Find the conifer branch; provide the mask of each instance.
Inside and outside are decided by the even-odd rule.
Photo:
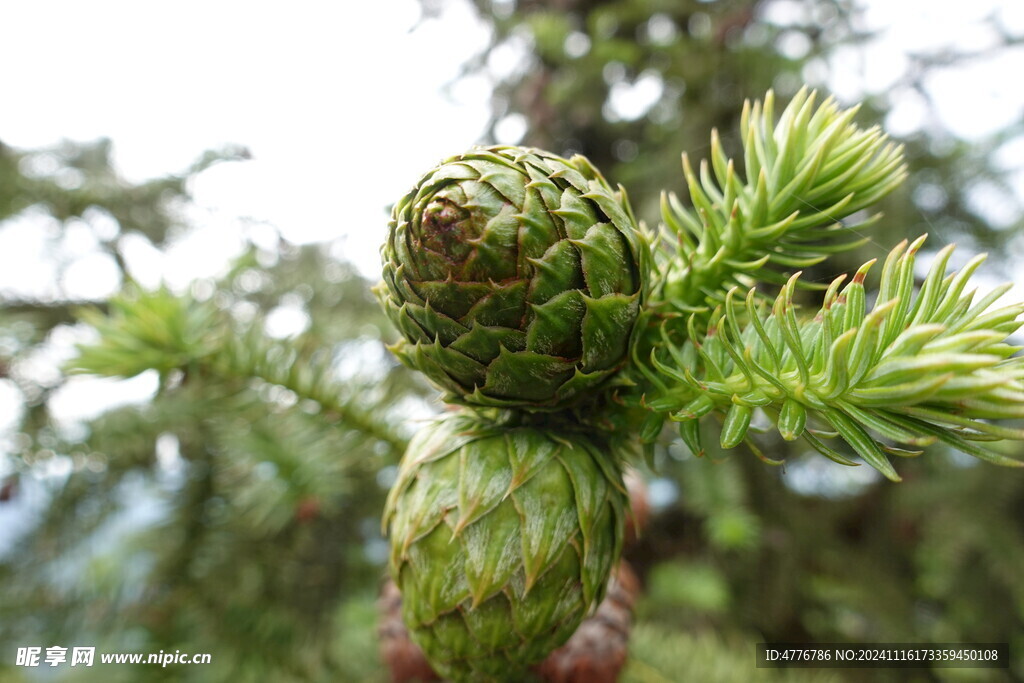
[[[302,359],[291,345],[268,338],[257,329],[252,328],[247,335],[228,338],[217,354],[210,357],[209,366],[216,373],[240,378],[257,377],[266,382],[286,388],[302,398],[316,402],[326,414],[334,416],[337,422],[387,444],[396,455],[402,454],[409,443],[384,418],[386,407],[374,404],[369,391],[353,391],[343,388],[335,378],[328,354]]]
[[[680,423],[680,434],[695,453],[702,453],[697,421],[711,412],[723,418],[720,441],[724,449],[746,442],[760,454],[748,435],[755,409],[765,412],[785,440],[805,439],[812,448],[845,465],[856,464],[824,443],[815,423],[845,440],[861,458],[892,480],[900,480],[887,456],[920,454],[920,448],[939,441],[975,457],[1000,465],[1024,466],[983,443],[1005,439],[1024,439],[1024,430],[990,422],[1005,419],[1024,419],[1024,357],[1014,355],[1019,349],[1006,341],[1023,323],[1024,303],[992,309],[1009,284],[975,300],[975,291],[967,291],[970,277],[985,258],[976,256],[959,273],[945,274],[953,246],[939,251],[918,293],[914,293],[914,259],[924,240],[923,236],[908,246],[905,241],[892,250],[883,264],[878,300],[867,313],[864,280],[874,261],[864,264],[842,290],[843,276],[831,282],[820,310],[811,318],[799,319],[793,299],[799,273],[790,278],[770,308],[749,289],[744,302],[738,301],[738,288],[733,288],[711,314],[706,334],[698,334],[691,314],[689,339],[675,342],[662,324],[662,341],[640,368],[653,388],[645,399],[650,409]]]
[[[658,262],[663,290],[658,298],[676,310],[685,311],[721,303],[726,292],[736,286],[746,289],[758,281],[784,285],[788,277],[781,271],[810,267],[839,252],[859,246],[867,240],[858,231],[874,222],[877,216],[845,225],[843,219],[869,206],[898,186],[906,176],[901,147],[892,144],[877,126],[863,131],[851,122],[858,109],[841,110],[831,97],[815,108],[816,93],[802,89],[775,122],[773,93],[769,92],[762,102],[745,103],[741,125],[745,180],[724,151],[717,131],[712,132],[710,162],[704,159],[696,171],[685,153],[683,167],[692,206],[685,206],[675,194],[662,194],[663,236]]]
[[[384,420],[385,407],[369,397],[368,392],[347,390],[337,379],[328,354],[303,357],[290,345],[267,337],[256,324],[242,331],[212,304],[174,295],[166,288],[150,292],[128,292],[112,298],[107,313],[94,309],[85,309],[79,313],[80,319],[95,328],[99,334],[98,342],[78,346],[79,354],[68,367],[69,372],[112,377],[132,377],[151,369],[165,377],[174,370],[227,379],[257,379],[289,389],[301,399],[314,401],[339,424],[385,443],[396,453],[402,453],[408,441]]]

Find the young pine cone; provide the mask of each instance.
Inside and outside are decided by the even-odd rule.
[[[421,429],[409,445],[386,505],[385,518],[391,542],[390,573],[402,593],[404,622],[438,674],[457,681],[522,681],[530,666],[541,662],[553,650],[563,645],[603,597],[623,542],[627,497],[619,469],[600,442],[583,433],[497,423],[466,411],[447,415]]]
[[[433,168],[395,205],[386,242],[382,248],[383,280],[375,290],[386,312],[404,337],[392,350],[404,364],[421,371],[447,393],[446,401],[472,405],[546,410],[563,408],[585,398],[626,363],[631,332],[639,314],[650,277],[650,248],[632,213],[623,190],[615,190],[582,155],[565,159],[537,149],[500,146],[472,149]]]

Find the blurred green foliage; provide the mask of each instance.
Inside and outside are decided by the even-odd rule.
[[[251,246],[215,281],[199,281],[187,292],[143,291],[123,269],[124,292],[109,300],[89,302],[57,298],[5,300],[0,307],[0,380],[21,396],[24,410],[4,443],[0,479],[6,493],[0,505],[31,522],[0,557],[0,642],[5,652],[37,644],[91,644],[103,651],[212,653],[213,665],[188,669],[128,667],[61,668],[67,680],[144,679],[262,681],[271,678],[344,680],[357,662],[337,642],[348,627],[349,600],[373,593],[381,575],[380,512],[388,478],[412,428],[409,414],[429,414],[425,386],[394,362],[382,347],[389,331],[365,280],[320,248],[282,245],[274,253]],[[139,217],[152,244],[161,245],[186,228],[176,217],[188,200],[188,179],[225,155],[205,157],[183,174],[136,186],[116,177],[105,141],[95,145],[26,152],[0,148],[0,166],[13,181],[0,186],[7,217],[29,209],[48,213],[63,225],[102,210],[113,216],[119,230],[100,244],[124,268],[121,237],[137,230],[128,217]],[[155,390],[151,399],[106,411],[82,428],[56,422],[50,402],[78,374],[124,378],[148,375]],[[70,337],[85,343],[64,375],[39,381],[37,358]],[[303,331],[281,340],[267,334],[266,316],[280,305],[298,306],[306,320]],[[59,162],[47,176],[25,174],[39,155],[55,155]],[[83,174],[70,191],[55,181],[67,167]],[[13,656],[0,662],[0,680],[16,673]],[[352,626],[372,642],[372,617],[368,628]]]

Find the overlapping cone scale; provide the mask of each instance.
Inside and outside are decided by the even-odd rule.
[[[449,415],[421,430],[411,442],[388,500],[385,516],[391,543],[390,570],[403,595],[403,616],[412,636],[438,672],[454,681],[523,681],[528,668],[565,642],[604,595],[610,572],[620,555],[627,498],[618,466],[597,441],[582,433],[493,424],[469,412]]]
[[[634,218],[622,188],[615,191],[584,157],[562,158],[539,150],[508,146],[479,148],[449,159],[430,172],[394,206],[387,240],[382,248],[383,280],[376,290],[383,307],[404,338],[392,349],[405,364],[421,371],[448,393],[447,400],[480,406],[556,409],[573,403],[613,374],[628,357],[628,341],[649,280],[649,247]]]

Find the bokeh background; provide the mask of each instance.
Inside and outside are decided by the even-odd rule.
[[[390,204],[436,161],[479,142],[537,145],[562,154],[581,152],[628,190],[639,215],[656,225],[661,190],[683,192],[680,151],[701,157],[714,126],[734,153],[741,103],[772,88],[783,102],[805,82],[847,105],[864,102],[857,121],[879,125],[906,146],[911,177],[882,207],[885,217],[864,249],[818,267],[810,277],[825,279],[883,254],[902,237],[928,232],[931,250],[956,241],[955,265],[989,251],[981,288],[1016,279],[1010,298],[1024,300],[1024,88],[1024,4],[1016,0],[549,0],[389,0],[375,3],[33,2],[4,7],[0,92],[0,680],[379,681],[374,606],[386,552],[378,516],[404,443],[419,421],[441,410],[434,391],[394,362],[382,345],[394,336],[369,293]],[[905,483],[887,484],[869,468],[847,468],[765,438],[784,468],[770,468],[741,449],[697,459],[667,437],[648,472],[653,525],[629,555],[645,584],[633,636],[628,681],[861,680],[1024,680],[1024,476],[937,448],[896,464]],[[753,643],[762,642],[1010,642],[1010,670],[836,671],[797,676],[753,669]],[[92,645],[105,652],[211,652],[212,665],[17,668],[17,647]]]

